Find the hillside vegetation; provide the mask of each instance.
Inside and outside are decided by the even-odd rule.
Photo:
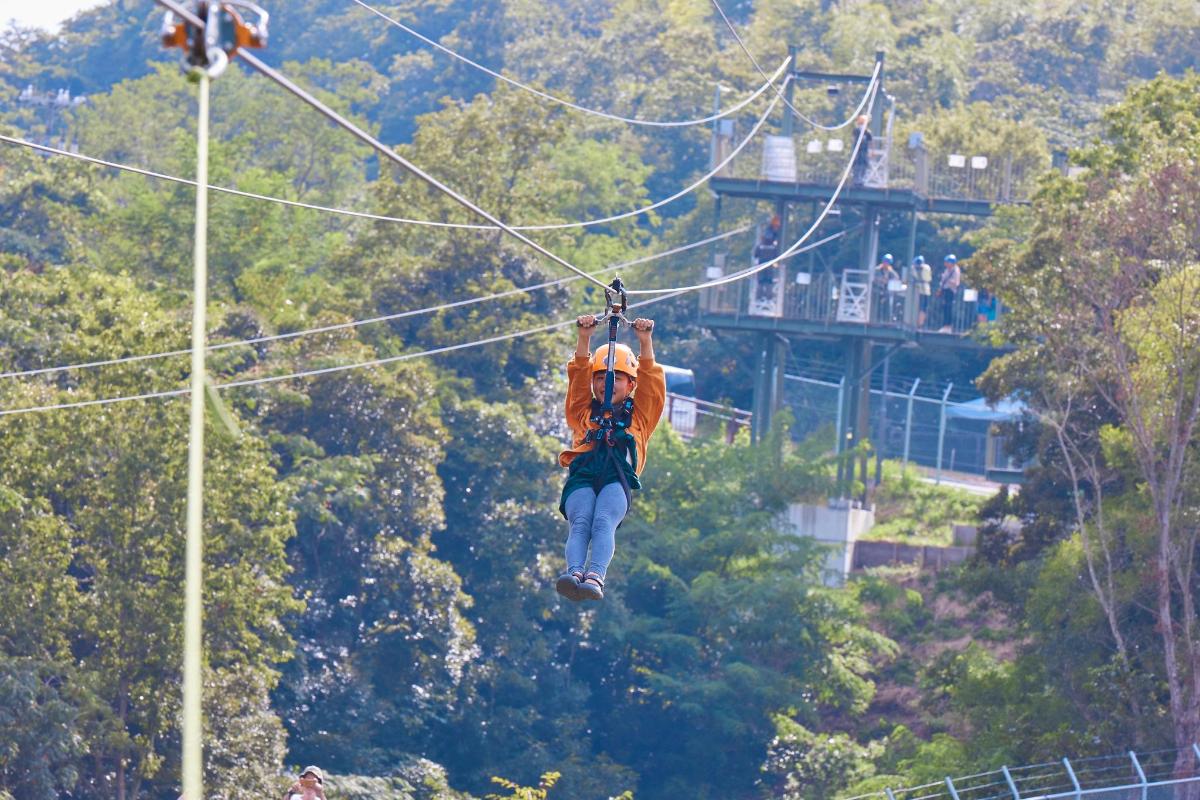
[[[1013,439],[1034,467],[1023,490],[973,507],[901,478],[879,494],[897,528],[931,538],[971,516],[982,526],[978,558],[933,580],[883,571],[834,590],[820,583],[821,552],[778,527],[785,506],[841,493],[823,445],[794,441],[783,423],[762,441],[682,438],[660,427],[600,606],[570,606],[552,591],[566,530],[557,510],[567,333],[543,327],[599,308],[601,298],[568,283],[406,317],[395,314],[555,280],[565,272],[498,232],[409,225],[211,193],[209,339],[211,376],[219,384],[393,358],[531,328],[537,332],[473,348],[224,391],[239,436],[210,414],[206,453],[206,781],[212,797],[243,800],[282,794],[286,768],[315,762],[331,773],[330,798],[458,798],[821,799],[1016,764],[1142,749],[1183,748],[1200,739],[1200,633],[1195,600],[1200,309],[1200,77],[1200,10],[1194,2],[848,2],[765,0],[725,8],[762,65],[779,65],[793,44],[806,67],[864,73],[881,48],[903,131],[920,130],[938,147],[1012,154],[1040,170],[1070,147],[1074,177],[1047,171],[1032,202],[968,230],[957,220],[923,219],[917,233],[927,252],[955,248],[972,274],[1014,308],[996,333],[1009,347],[979,382],[990,397],[1023,396],[1038,420]],[[0,371],[0,417],[0,798],[177,798],[187,403],[173,396],[15,414],[10,411],[179,389],[189,375],[186,356],[37,373],[44,368],[186,349],[189,335],[194,188],[0,144]],[[548,225],[617,214],[672,194],[708,168],[709,127],[648,130],[567,111],[434,52],[350,0],[297,0],[274,7],[268,61],[504,221]],[[671,0],[403,0],[380,9],[479,62],[593,108],[655,120],[705,116],[718,83],[740,99],[762,81],[708,3]],[[71,142],[87,155],[184,177],[195,174],[195,89],[157,42],[158,15],[148,3],[116,0],[79,15],[56,37],[11,28],[0,37],[0,132],[20,138]],[[299,202],[437,222],[477,222],[462,208],[390,166],[284,93],[235,65],[213,84],[211,183]],[[538,243],[591,271],[712,236],[712,198],[703,190],[642,218],[535,233]],[[694,368],[702,396],[748,406],[759,345],[698,329],[691,295],[649,306],[660,360]],[[636,288],[695,283],[711,251],[706,247],[621,270]],[[795,103],[823,121],[841,117],[849,99],[799,91]],[[25,86],[89,97],[67,112],[19,101]],[[723,228],[763,221],[770,210],[730,201]],[[885,220],[881,246],[902,252],[909,222]],[[972,370],[928,357],[928,370]],[[730,250],[749,259],[746,236]]]

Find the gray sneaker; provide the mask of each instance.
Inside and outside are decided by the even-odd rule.
[[[583,579],[583,572],[565,572],[557,578],[555,584],[555,589],[560,595],[573,602],[578,602],[585,598],[581,592],[581,583]]]

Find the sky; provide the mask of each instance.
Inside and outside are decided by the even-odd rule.
[[[0,27],[7,27],[11,20],[15,20],[22,26],[43,28],[53,31],[64,21],[80,11],[102,4],[106,0],[0,0]]]

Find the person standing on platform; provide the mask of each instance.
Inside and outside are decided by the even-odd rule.
[[[870,163],[870,147],[873,137],[869,130],[869,118],[865,115],[861,115],[857,118],[853,146],[857,146],[852,169],[852,185],[857,187],[865,185]]]
[[[961,282],[961,269],[957,263],[957,257],[953,254],[948,254],[944,260],[940,284],[940,297],[942,309],[942,326],[939,332],[952,332],[954,304]]]
[[[918,305],[916,327],[921,330],[924,326],[929,312],[931,296],[932,272],[931,268],[922,255],[917,255],[913,260],[910,270],[910,280],[915,284],[915,294]]]
[[[875,270],[872,282],[874,291],[873,301],[878,310],[873,315],[876,321],[888,323],[893,321],[894,305],[892,301],[891,285],[893,281],[898,281],[899,277],[894,267],[894,256],[890,253],[886,253]]]

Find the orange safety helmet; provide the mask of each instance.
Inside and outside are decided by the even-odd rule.
[[[616,343],[615,348],[614,370],[629,375],[632,379],[637,379],[638,359],[627,345]],[[607,371],[608,344],[604,344],[599,347],[592,358],[592,370],[593,374]]]

